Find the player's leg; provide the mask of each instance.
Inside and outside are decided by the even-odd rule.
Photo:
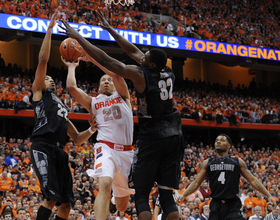
[[[129,201],[130,197],[130,195],[125,196],[127,197],[115,197],[116,207],[118,211],[125,212],[126,208],[127,210],[127,205]]]
[[[160,145],[162,149],[163,153],[161,155],[158,173],[156,180],[158,184],[160,199],[160,203],[164,213],[166,216],[167,220],[179,220],[179,211],[176,205],[175,200],[173,196],[173,189],[178,189],[179,182],[180,178],[180,163],[182,159],[184,151],[184,148],[182,136],[178,135],[179,136],[174,136],[162,139]]]
[[[112,182],[112,178],[110,177],[99,177],[98,179],[99,187],[99,191],[97,196],[95,200],[95,213],[96,219],[100,220],[104,220],[107,218],[109,207],[109,203],[111,195]]]
[[[69,203],[62,203],[58,208],[57,214],[55,220],[67,220],[71,209],[71,204]]]
[[[159,185],[160,203],[162,208],[164,213],[165,213],[166,217],[167,220],[178,220],[179,218],[179,214],[178,209],[176,205],[175,201],[173,197],[173,190],[171,189],[161,189]]]
[[[37,215],[37,219],[44,220],[48,220],[51,214],[52,210],[56,203],[56,201],[49,201],[46,199],[44,199],[43,204],[39,207]]]
[[[138,219],[141,220],[148,220],[152,219],[152,215],[151,210],[149,203],[149,195],[152,187],[153,187],[156,177],[158,169],[159,155],[159,148],[160,144],[157,139],[155,140],[140,140],[137,144],[137,160],[134,166],[134,170],[132,174],[132,179],[134,184],[135,192],[135,206],[137,211]]]
[[[132,151],[126,151],[124,152],[114,152],[118,155],[116,155],[119,160],[115,159],[117,170],[116,168],[116,173],[113,179],[113,181],[112,188],[115,202],[117,210],[123,212],[127,209],[127,205],[129,201],[130,197],[130,195],[135,193],[135,190],[128,187],[128,178],[133,159],[134,152]]]

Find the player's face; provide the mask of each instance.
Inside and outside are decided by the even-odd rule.
[[[55,91],[56,87],[56,86],[53,79],[49,76],[46,76],[45,81],[46,88],[50,89],[54,91]]]
[[[141,67],[149,67],[150,63],[150,52],[149,51],[145,53],[141,60]]]
[[[115,87],[113,82],[113,78],[108,75],[103,75],[105,76],[102,76],[100,80],[100,84],[99,88],[101,93],[103,93],[107,95],[111,95],[115,90]]]
[[[215,144],[215,148],[216,150],[225,152],[226,151],[230,148],[230,145],[226,137],[224,136],[218,136],[216,139]]]

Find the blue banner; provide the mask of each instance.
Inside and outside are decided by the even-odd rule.
[[[212,41],[166,35],[135,31],[116,29],[120,34],[134,44],[167,48],[172,49],[187,50],[191,51],[212,53],[216,54],[238,56],[243,57],[254,58],[278,61],[280,60],[280,50],[258,47],[249,46],[236,44],[232,44]],[[18,30],[35,32],[46,33],[47,28],[50,20],[30,17],[18,16],[0,13],[0,28],[4,28]],[[89,39],[93,39],[109,41],[115,41],[109,33],[98,26],[89,25],[78,23],[68,23],[75,29],[79,29],[82,36]],[[58,32],[62,30],[56,25],[53,29],[53,34],[62,35]]]

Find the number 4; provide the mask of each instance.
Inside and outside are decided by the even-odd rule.
[[[219,175],[218,181],[222,183],[220,184],[225,184],[225,179],[226,181],[225,176],[225,172],[221,172],[220,177]]]

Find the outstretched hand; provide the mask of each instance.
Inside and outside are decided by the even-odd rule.
[[[177,198],[176,203],[178,205],[179,205],[186,200],[185,197],[184,197],[181,195]]]
[[[277,206],[276,202],[272,196],[270,196],[269,198],[268,196],[268,201],[274,205],[275,208]]]
[[[60,12],[61,6],[59,6],[55,11],[51,18],[51,20],[49,24],[48,28],[53,28],[56,24],[58,21],[57,19],[58,15],[59,10]]]
[[[74,66],[72,67],[77,67],[79,64],[79,58],[77,61],[73,62],[66,61],[61,55],[61,59],[66,66],[69,67]]]
[[[94,132],[98,130],[98,124],[97,124],[95,116],[94,116],[88,120],[91,127],[91,130]]]
[[[72,28],[67,21],[61,20],[60,20],[63,24],[65,27],[60,26],[62,25],[58,25],[62,30],[63,28],[63,31],[59,31],[59,33],[61,33],[65,34],[70,37],[76,39],[77,39],[81,36],[78,32],[78,31]]]
[[[74,47],[76,50],[82,54],[82,56],[77,59],[80,60],[87,62],[92,62],[93,58],[90,56],[88,54],[83,48],[80,44],[75,44]]]
[[[98,8],[96,11],[96,12],[98,15],[100,19],[100,23],[101,21],[100,26],[105,30],[107,30],[111,28],[110,24],[108,22],[105,18],[101,8]]]

